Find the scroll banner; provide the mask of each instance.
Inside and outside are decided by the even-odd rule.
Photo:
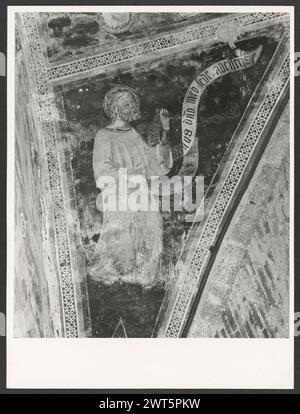
[[[212,65],[199,74],[190,85],[184,97],[182,111],[182,135],[183,155],[185,156],[190,150],[193,145],[195,138],[197,123],[197,118],[199,102],[202,94],[206,87],[212,83],[215,80],[227,74],[237,71],[249,68],[257,62],[262,50],[262,46],[259,46],[256,50],[249,52],[242,52],[242,54],[232,59],[225,59]]]

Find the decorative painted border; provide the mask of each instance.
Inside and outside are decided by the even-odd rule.
[[[206,24],[194,29],[138,44],[123,49],[49,68],[46,67],[41,47],[35,13],[24,13],[21,14],[28,41],[31,57],[31,62],[35,78],[37,93],[37,107],[42,129],[47,155],[51,190],[54,206],[54,222],[55,226],[57,258],[59,266],[66,337],[78,337],[77,314],[68,233],[66,224],[60,168],[59,164],[53,114],[54,104],[49,93],[48,82],[58,78],[77,73],[82,73],[99,67],[122,62],[149,53],[209,37],[213,37],[222,23]],[[218,228],[218,224],[222,218],[232,194],[244,170],[248,160],[275,104],[289,77],[289,62],[287,58],[275,80],[271,89],[251,126],[246,138],[242,145],[206,224],[193,257],[192,264],[175,303],[166,331],[166,337],[178,337],[201,268],[209,253],[208,249]],[[287,16],[282,13],[250,13],[226,20],[232,23],[248,27],[257,23],[273,20]]]
[[[42,52],[34,13],[22,13],[21,16],[27,37],[29,48],[31,55],[31,63],[35,79],[37,94],[37,99],[35,103],[41,125],[46,151],[49,172],[50,186],[53,202],[57,257],[60,280],[64,318],[65,337],[78,337],[77,314],[70,251],[68,233],[66,223],[60,167],[59,163],[56,137],[54,125],[53,108],[53,103],[49,94],[47,72],[44,59]]]
[[[127,61],[147,54],[192,42],[199,41],[216,36],[218,30],[224,23],[228,23],[234,25],[250,30],[251,26],[255,24],[275,20],[282,17],[285,17],[289,14],[277,12],[258,12],[239,15],[212,23],[201,23],[198,27],[180,32],[159,37],[159,38],[132,45],[124,48],[90,57],[80,59],[70,62],[50,67],[47,70],[47,76],[50,81],[56,80],[64,77],[115,64]]]
[[[199,281],[202,269],[210,254],[209,248],[213,243],[220,224],[228,207],[234,193],[247,166],[248,162],[265,127],[283,91],[289,80],[290,72],[290,58],[288,53],[276,75],[264,100],[258,110],[255,117],[250,126],[244,140],[237,153],[219,194],[212,208],[198,241],[197,246],[193,255],[189,270],[182,282],[179,293],[177,295],[167,325],[164,336],[171,338],[175,338],[179,337],[196,287]]]

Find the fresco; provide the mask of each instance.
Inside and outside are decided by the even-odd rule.
[[[183,48],[180,53],[143,63],[132,64],[130,69],[116,70],[91,78],[69,83],[56,88],[57,104],[64,115],[65,120],[61,124],[62,139],[67,141],[71,156],[72,178],[75,190],[77,209],[79,215],[81,244],[83,248],[87,274],[92,330],[92,337],[112,337],[116,331],[118,336],[139,337],[152,337],[155,328],[155,324],[163,298],[169,285],[173,283],[175,278],[174,268],[191,223],[186,222],[184,213],[174,211],[162,212],[162,252],[159,259],[158,272],[162,277],[149,285],[125,280],[121,277],[117,280],[103,279],[99,280],[91,275],[93,266],[100,259],[97,255],[97,245],[103,229],[103,214],[97,209],[96,202],[99,191],[96,186],[93,168],[93,153],[95,137],[98,131],[107,127],[110,121],[103,108],[103,101],[107,92],[116,86],[130,88],[139,96],[141,117],[131,123],[147,147],[151,149],[156,145],[161,128],[161,112],[163,108],[168,112],[170,127],[168,134],[169,144],[175,161],[177,149],[181,142],[181,123],[183,99],[189,86],[198,74],[214,63],[235,56],[235,50],[227,45],[220,46],[204,53],[196,47],[186,52]],[[215,174],[231,138],[255,88],[262,76],[278,43],[269,37],[258,37],[254,39],[235,43],[239,50],[249,52],[262,45],[261,54],[256,64],[247,69],[228,74],[216,80],[205,89],[200,101],[196,134],[198,141],[198,149],[191,156],[191,162],[197,165],[197,175],[204,176],[205,192]],[[61,39],[67,35],[65,29],[54,36]]]
[[[184,25],[188,22],[192,24],[202,22],[218,16],[227,14],[208,13],[204,14],[200,13],[41,13],[41,25],[47,37],[47,44],[46,49],[48,58],[51,63],[68,58],[72,59],[93,50],[106,50],[117,45],[121,47],[127,42],[152,34],[171,30],[180,25]]]

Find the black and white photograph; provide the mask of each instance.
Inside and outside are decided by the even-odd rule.
[[[289,329],[289,13],[16,13],[16,50],[15,233],[14,332],[16,337],[181,337],[287,337]],[[196,209],[203,211],[199,218]]]
[[[176,341],[210,339],[219,346],[225,338],[227,346],[257,339],[264,344],[292,337],[293,252],[292,247],[293,193],[293,98],[290,87],[293,60],[293,8],[217,7],[207,11],[202,7],[67,7],[11,7],[9,22],[9,87],[10,150],[11,216],[13,220],[10,255],[13,268],[8,267],[9,331],[12,339],[67,340],[85,340],[100,343],[123,344],[134,339],[144,339],[157,349],[161,339]]]

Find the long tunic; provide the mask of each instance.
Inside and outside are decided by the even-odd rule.
[[[150,285],[158,281],[162,277],[158,273],[159,260],[162,249],[162,219],[159,211],[104,211],[102,229],[95,251],[95,261],[90,267],[89,272],[94,279],[102,280],[109,284],[117,280],[145,285]],[[150,178],[151,172],[151,151],[143,141],[141,137],[133,128],[126,130],[116,130],[105,128],[98,132],[95,139],[93,157],[93,167],[96,184],[99,178],[105,176],[112,176],[118,184],[119,168],[127,168],[127,175],[141,174],[146,178]],[[101,201],[101,193],[97,200],[98,209]]]

